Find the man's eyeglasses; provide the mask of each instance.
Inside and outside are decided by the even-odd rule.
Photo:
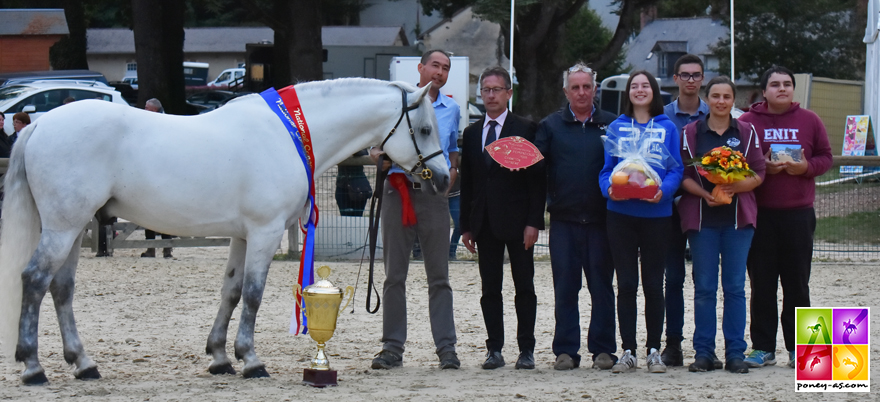
[[[688,81],[692,79],[696,82],[702,81],[704,77],[705,76],[701,73],[681,73],[677,76],[683,81]]]
[[[509,90],[509,88],[499,87],[484,87],[480,90],[483,95],[495,94],[496,95],[508,90]]]

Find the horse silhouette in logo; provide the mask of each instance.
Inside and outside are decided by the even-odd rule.
[[[807,328],[811,330],[813,334],[818,333],[822,326],[821,323],[817,323],[813,326],[808,326]]]
[[[856,331],[857,329],[857,325],[852,323],[852,319],[851,319],[846,322],[842,323],[842,324],[845,328],[844,333],[848,335]]]
[[[813,371],[814,366],[820,363],[821,361],[821,359],[817,356],[815,356],[811,363],[810,368],[811,371]]]
[[[843,360],[843,364],[846,365],[850,365],[854,367],[855,369],[858,365],[857,362],[855,362],[851,360],[848,358],[844,358]]]

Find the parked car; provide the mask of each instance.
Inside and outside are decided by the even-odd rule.
[[[96,99],[108,101],[128,106],[121,93],[106,85],[98,82],[86,84],[64,80],[48,80],[44,81],[37,81],[25,84],[16,84],[0,88],[0,109],[6,116],[3,130],[8,135],[14,132],[12,124],[12,115],[21,111],[29,114],[32,121],[49,111],[62,105],[66,98],[71,97],[78,101],[88,99]]]
[[[207,86],[211,88],[227,88],[234,84],[240,82],[244,79],[245,73],[245,68],[230,68],[232,69],[227,69],[220,73],[216,79],[208,83]]]
[[[0,74],[0,87],[18,84],[24,84],[37,81],[54,80],[72,80],[84,82],[100,82],[106,85],[107,81],[103,74],[94,71],[86,70],[53,70],[49,71],[38,71],[24,72],[6,73]]]
[[[134,90],[138,90],[139,86],[138,85],[138,77],[136,76],[127,76],[123,78],[121,82],[127,84]]]
[[[472,124],[481,118],[485,111],[485,107],[481,104],[482,105],[477,105],[468,101],[468,109],[469,119],[468,124]]]
[[[116,81],[114,82],[109,82],[108,85],[112,87],[120,93],[129,105],[134,106],[137,104],[138,91],[136,87],[132,87],[129,83],[121,81]]]
[[[251,94],[251,92],[236,92],[225,90],[209,90],[207,91],[195,93],[187,98],[187,102],[193,104],[202,105],[208,108],[208,111],[221,107],[231,100],[243,95]]]

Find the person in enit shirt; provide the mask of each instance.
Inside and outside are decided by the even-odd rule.
[[[783,284],[783,307],[781,319],[789,367],[795,367],[795,307],[810,307],[809,287],[813,242],[816,219],[813,204],[815,196],[815,177],[823,174],[832,166],[832,156],[828,138],[822,120],[813,112],[802,108],[793,99],[795,84],[793,73],[785,67],[773,66],[762,75],[761,84],[765,101],[751,106],[750,111],[741,116],[740,120],[754,124],[760,138],[766,161],[766,175],[764,183],[754,191],[758,207],[757,225],[748,258],[748,272],[751,284],[750,332],[753,350],[744,361],[750,368],[776,364],[775,355],[778,323],[777,296],[778,282]],[[803,153],[799,161],[772,162],[770,151],[773,144],[800,146]]]

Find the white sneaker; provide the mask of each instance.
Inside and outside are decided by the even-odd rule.
[[[632,354],[630,350],[625,350],[624,354],[618,361],[611,369],[612,373],[618,373],[629,372],[634,371],[637,367],[637,358]]]
[[[648,369],[650,373],[666,373],[667,369],[666,365],[662,361],[661,357],[659,353],[656,348],[651,348],[649,355],[647,357],[647,363]]]

